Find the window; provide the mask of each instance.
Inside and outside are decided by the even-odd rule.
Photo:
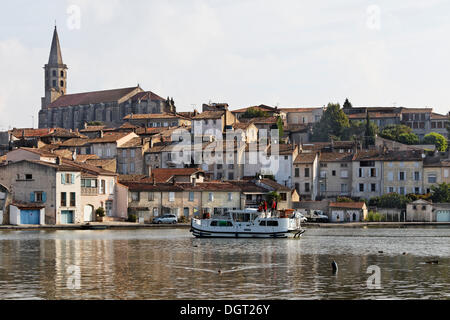
[[[64,81],[60,81],[60,87],[64,87]]]
[[[125,158],[127,157],[127,151],[128,150],[124,149],[122,151],[122,157]]]
[[[269,220],[268,222],[267,220],[267,226],[271,226],[274,227],[278,226],[278,221]]]
[[[194,192],[190,191],[192,192],[189,192],[189,201],[192,202],[194,201]]]
[[[414,172],[414,180],[416,181],[420,181],[420,172]]]
[[[132,149],[130,151],[130,157],[133,158],[135,157],[135,151],[136,150]]]
[[[371,192],[376,192],[376,184],[371,184]]]
[[[101,180],[99,193],[101,194],[105,194],[105,180]]]
[[[341,184],[341,193],[347,193],[348,191],[348,185],[346,184]]]
[[[107,148],[106,151],[106,156],[109,157],[111,156],[111,152],[110,148]]]
[[[169,192],[168,198],[169,196],[169,202],[174,202],[175,200],[175,192]]]
[[[61,192],[61,206],[64,207],[67,205],[66,192]]]
[[[25,180],[32,180],[33,178],[32,174],[25,174]]]
[[[113,201],[108,200],[108,201],[105,202],[106,215],[108,216],[112,216],[113,214],[112,215],[113,207]]]
[[[154,193],[152,192],[148,192],[148,201],[154,201]]]
[[[359,168],[359,177],[361,177],[359,178],[364,177],[364,169],[363,168]]]
[[[340,167],[343,168],[345,167],[346,169],[348,166],[348,164],[346,163],[344,164],[340,164]]]
[[[70,205],[71,207],[75,207],[76,205],[76,194],[75,192],[71,192],[70,195]]]
[[[377,172],[376,168],[371,168],[370,171],[371,177],[376,177],[377,176]]]
[[[322,163],[321,162],[320,167],[322,167],[326,168],[327,166],[327,164],[326,163]]]
[[[214,193],[210,192],[209,195],[209,196],[208,198],[210,202],[214,201]]]
[[[435,183],[437,182],[437,178],[436,174],[428,174],[428,183]]]
[[[234,180],[234,172],[233,174],[232,172],[228,174],[228,180]]]
[[[134,163],[130,163],[130,173],[135,173],[135,164]]]
[[[228,201],[232,201],[233,199],[233,194],[232,193],[228,193]]]
[[[32,202],[36,202],[40,203],[45,202],[45,201],[44,197],[45,198],[44,194],[46,193],[39,191],[38,192],[34,192],[34,201],[30,201]]]
[[[399,172],[399,179],[400,181],[404,181],[405,179],[405,172]]]
[[[420,194],[420,188],[419,187],[415,187],[414,192],[416,194]]]
[[[364,192],[364,184],[359,184],[359,190],[360,192]]]
[[[326,178],[326,173],[328,172],[324,171],[321,171],[320,174],[320,178]]]
[[[389,173],[388,171],[388,179],[389,181],[393,181],[394,179],[394,172],[390,171]]]
[[[304,175],[305,177],[309,177],[309,172],[310,174],[309,168],[305,168],[304,171],[305,174]]]
[[[249,201],[253,200],[252,199],[252,195],[251,194],[247,194],[246,196],[246,200]]]
[[[159,213],[157,212],[159,212],[158,209],[159,208],[153,208],[153,215],[154,217],[158,216]]]
[[[449,170],[448,169],[444,169],[444,177],[447,178],[449,177]]]
[[[399,189],[399,193],[402,195],[406,194],[405,193],[405,187],[400,187]]]
[[[132,201],[139,201],[140,199],[140,193],[138,192],[131,192],[131,195]]]
[[[305,183],[305,192],[310,192],[310,183]]]
[[[172,154],[170,153],[167,154],[167,158],[170,162],[172,159]]]
[[[336,171],[334,170],[332,170],[332,176],[336,176]]]
[[[394,193],[395,192],[395,188],[393,187],[388,187],[387,190],[388,188],[388,193]]]
[[[280,193],[280,197],[281,201],[287,201],[287,194],[285,193]]]
[[[326,185],[322,183],[320,185],[320,192],[326,192]]]
[[[348,178],[348,171],[346,170],[341,170],[341,178]]]
[[[300,168],[299,170],[299,168],[295,168],[295,177],[299,177]]]
[[[52,86],[55,87],[56,87],[57,83],[56,80],[53,80],[52,82]]]
[[[98,149],[97,152],[97,154],[101,159],[102,155],[102,149]]]
[[[60,73],[61,77],[64,77],[64,71],[61,71]]]

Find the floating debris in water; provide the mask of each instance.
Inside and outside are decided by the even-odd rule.
[[[331,264],[334,275],[335,274],[338,272],[338,267],[337,263],[333,260]]]
[[[426,261],[427,264],[437,264],[440,262],[437,260],[434,260],[430,261]]]

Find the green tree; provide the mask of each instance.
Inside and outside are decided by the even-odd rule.
[[[330,141],[331,139],[336,140],[342,140],[342,139],[350,126],[349,120],[347,116],[340,107],[340,104],[335,104],[329,103],[320,121],[315,124],[313,128],[312,140],[318,142]]]
[[[389,125],[384,128],[380,134],[380,136],[384,138],[402,143],[410,142],[412,144],[418,143],[419,140],[417,135],[415,135],[410,127],[403,125]],[[402,138],[399,137],[401,136]]]
[[[277,120],[277,127],[279,131],[279,137],[281,143],[283,136],[284,138],[284,126],[283,121],[281,117],[278,117]]]
[[[438,151],[446,152],[447,148],[448,147],[446,138],[442,135],[438,133],[432,132],[424,136],[424,139],[423,140],[424,144],[431,144],[435,145]]]
[[[370,199],[369,204],[372,206],[376,206],[382,208],[395,208],[402,209],[406,208],[406,206],[410,201],[410,199],[403,195],[401,195],[397,193],[390,193],[381,196]]]
[[[245,118],[266,118],[270,116],[269,113],[266,112],[262,110],[252,107],[250,108],[248,108],[245,113],[242,114],[242,117]]]
[[[89,126],[99,126],[103,125],[103,122],[99,121],[91,121],[86,124]]]
[[[343,105],[344,110],[345,109],[352,108],[352,105],[349,101],[347,97]]]
[[[432,186],[431,189],[432,194],[431,195],[431,200],[436,203],[439,203],[450,202],[450,184],[444,183],[443,183],[436,186]]]
[[[370,121],[370,117],[368,111],[367,114],[365,126],[364,144],[367,149],[370,146],[375,145],[375,137],[377,133],[377,128],[375,124]]]
[[[338,197],[337,198],[337,202],[344,203],[350,203],[354,202],[354,200],[348,197],[340,196]]]

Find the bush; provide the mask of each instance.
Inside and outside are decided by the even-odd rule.
[[[97,208],[95,212],[97,216],[101,217],[105,217],[105,211],[103,207],[98,207],[100,208]]]
[[[184,216],[181,216],[178,220],[179,223],[188,223],[189,219]]]
[[[129,214],[128,217],[128,222],[136,222],[137,220],[137,215],[133,214]]]
[[[343,197],[339,196],[338,198],[337,196],[337,202],[344,203],[350,203],[354,202],[351,198],[347,197]]]
[[[378,222],[385,221],[385,217],[383,216],[379,213],[378,212],[376,213],[372,211],[371,210],[368,214],[367,218],[364,220],[371,222]]]

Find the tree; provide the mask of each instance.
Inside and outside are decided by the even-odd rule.
[[[349,101],[347,97],[343,105],[343,108],[346,109],[352,108],[352,105]]]
[[[340,203],[350,203],[354,202],[354,200],[348,197],[340,196],[338,197],[337,198],[337,202]]]
[[[284,126],[283,121],[280,116],[279,118],[278,116],[277,121],[277,127],[279,131],[279,138],[280,142],[281,142],[284,136]]]
[[[411,128],[407,126],[403,125],[389,125],[384,128],[380,134],[380,136],[384,138],[402,143],[415,144],[419,142],[419,140],[418,136],[413,133]]]
[[[266,118],[270,116],[268,113],[262,110],[251,107],[252,108],[248,108],[245,113],[242,114],[242,118]]]
[[[435,145],[438,151],[446,152],[447,148],[448,147],[446,138],[442,135],[434,132],[432,132],[424,136],[423,143],[426,144],[431,144]]]
[[[431,189],[432,192],[431,196],[431,200],[436,203],[439,203],[450,202],[450,184],[444,183],[443,183],[436,186],[432,186]]]
[[[386,194],[379,197],[375,197],[370,199],[369,204],[372,206],[376,206],[382,208],[395,208],[402,209],[406,208],[406,206],[410,201],[410,199],[403,195],[401,195],[397,193],[388,193],[390,194]]]
[[[320,121],[315,124],[313,128],[312,140],[315,141],[321,141],[321,142],[333,140],[342,140],[342,139],[350,126],[349,120],[347,116],[340,107],[340,104],[335,104],[329,103]]]
[[[91,121],[86,124],[89,126],[99,126],[103,125],[103,122],[99,121]]]
[[[365,128],[364,142],[365,148],[367,148],[375,144],[375,138],[377,131],[375,126],[374,128],[374,124],[370,121],[370,117],[368,111],[367,114]]]

